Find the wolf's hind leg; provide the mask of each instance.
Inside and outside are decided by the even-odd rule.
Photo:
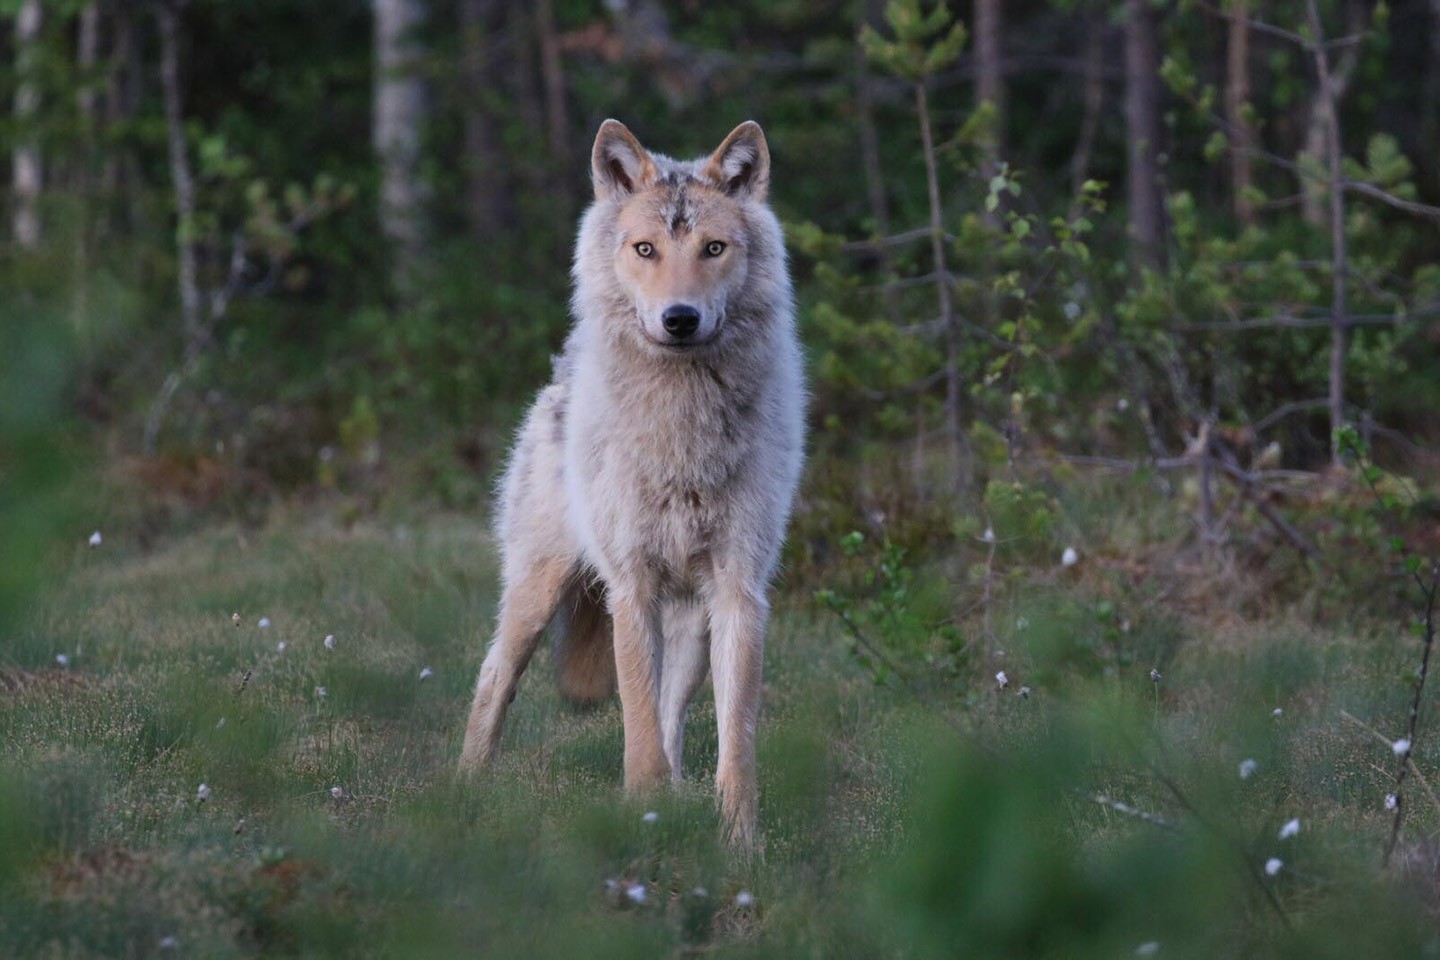
[[[462,770],[473,770],[487,763],[497,751],[504,719],[519,679],[531,659],[542,633],[555,611],[563,590],[575,572],[577,562],[571,557],[552,557],[530,564],[511,582],[506,583],[502,597],[496,634],[480,670],[467,726],[460,764]]]
[[[661,668],[660,716],[663,748],[671,769],[672,781],[679,782],[682,778],[682,757],[687,707],[707,674],[709,641],[706,609],[698,597],[668,602],[662,612],[663,657]]]

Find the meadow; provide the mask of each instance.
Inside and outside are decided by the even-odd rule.
[[[1391,867],[1381,869],[1396,756],[1418,643],[1386,609],[1364,619],[1317,616],[1321,595],[1246,615],[1239,605],[1245,576],[1203,581],[1208,593],[1136,571],[1133,525],[1097,515],[1084,553],[1015,566],[984,602],[922,651],[897,646],[952,587],[929,567],[897,564],[814,595],[792,573],[780,587],[769,645],[760,753],[762,852],[746,859],[723,848],[711,796],[716,736],[707,692],[690,715],[684,786],[647,798],[621,796],[619,703],[581,714],[558,700],[542,651],[514,703],[501,763],[472,783],[455,774],[461,726],[497,592],[493,547],[480,517],[419,510],[343,524],[330,511],[290,507],[259,526],[212,522],[143,546],[121,529],[61,560],[63,574],[14,630],[0,672],[0,954],[17,957],[280,956],[733,956],[814,957],[1433,956],[1437,850],[1430,841],[1440,809],[1431,788],[1440,749],[1416,742],[1408,824]],[[862,571],[869,564],[858,533],[843,547]]]

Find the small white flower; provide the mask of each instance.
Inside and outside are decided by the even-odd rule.
[[[1276,718],[1283,716],[1283,708],[1277,706],[1272,712],[1272,716]]]
[[[1061,563],[1063,567],[1071,567],[1077,564],[1079,559],[1078,553],[1074,547],[1067,546],[1062,554]]]
[[[1064,305],[1063,310],[1065,317],[1072,322],[1079,318],[1082,311],[1080,305],[1074,301],[1067,301]]]
[[[1127,398],[1122,397],[1117,400],[1116,407],[1118,411],[1123,413],[1128,410],[1129,402]]]
[[[1004,670],[1000,670],[995,675],[995,680],[1001,690],[1006,689],[1009,683],[1009,679]]]
[[[753,904],[754,898],[750,891],[741,889],[734,899],[737,906],[744,907],[748,907]]]
[[[993,528],[987,526],[981,538],[982,542],[989,544],[995,543],[996,538]]]
[[[619,884],[616,878],[610,877],[605,880],[605,886],[608,892],[615,892],[618,888]]]
[[[419,675],[419,679],[423,681],[433,676],[434,674],[432,669],[428,667],[421,668]]]
[[[215,726],[216,730],[224,728],[227,722],[226,717],[222,716],[218,720]]]
[[[1149,673],[1149,676],[1152,682],[1157,684],[1160,683],[1163,678],[1163,674],[1156,668],[1152,668]]]
[[[1301,831],[1301,821],[1297,818],[1293,818],[1285,823],[1280,830],[1278,834],[1278,839],[1282,840],[1297,836]]]
[[[1028,618],[1022,616],[1017,618],[1016,623],[1016,631],[1022,631],[1028,628],[1029,624]]]
[[[1399,800],[1396,794],[1392,793],[1388,793],[1384,799],[1384,806],[1387,811],[1393,811],[1397,809],[1399,805]]]
[[[287,642],[282,640],[276,643],[276,650],[278,653],[282,653],[286,650],[288,646]]]
[[[1268,876],[1276,876],[1284,866],[1283,861],[1276,857],[1272,857],[1266,861],[1264,866],[1265,872]]]
[[[1248,758],[1240,762],[1238,770],[1239,775],[1242,780],[1248,779],[1257,771],[1258,765],[1254,759]]]
[[[233,612],[232,615],[231,620],[234,626],[238,627],[241,626],[242,620],[241,615],[237,612]]]
[[[692,889],[691,894],[698,898],[704,898],[708,896],[708,891],[702,886],[697,886]]]
[[[96,530],[88,537],[88,544],[90,548],[98,548],[102,543],[103,539],[100,531]]]
[[[1393,753],[1398,757],[1405,757],[1410,753],[1411,747],[1411,741],[1405,738],[1401,738],[1393,742],[1391,746]]]
[[[205,783],[201,783],[197,790],[197,798],[199,802],[204,802],[210,799],[212,791],[209,785]]]
[[[646,823],[654,823],[658,821],[660,815],[655,811],[646,811],[642,817],[642,821]]]
[[[1018,695],[1023,699],[1028,699],[1031,692],[1031,688],[1023,685],[1018,689]]]
[[[637,904],[641,904],[645,902],[647,893],[645,885],[641,883],[632,883],[626,887],[625,893],[628,899]]]
[[[343,789],[338,784],[329,789],[330,794],[336,801],[343,799],[344,793]]]
[[[158,943],[158,948],[162,950],[172,950],[177,949],[179,944],[178,939],[174,936],[164,936]]]
[[[60,653],[55,656],[55,660],[58,665],[63,668],[68,668],[70,661],[70,657],[64,653]]]
[[[1161,944],[1157,941],[1148,941],[1138,946],[1133,954],[1136,956],[1147,957],[1157,955]]]
[[[331,635],[326,635],[323,642],[326,649],[334,649],[335,643],[335,638],[333,634]]]
[[[320,699],[324,699],[328,697],[328,689],[322,685],[317,685],[314,690],[315,696]]]
[[[267,617],[261,617],[257,623],[258,628],[263,629],[268,629],[271,625],[271,620]]]

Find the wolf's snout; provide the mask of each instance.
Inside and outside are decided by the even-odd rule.
[[[690,337],[698,330],[700,323],[700,316],[698,310],[690,305],[678,304],[666,308],[662,315],[662,321],[665,331],[672,337],[682,340]]]

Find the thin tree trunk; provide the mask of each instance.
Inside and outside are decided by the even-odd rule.
[[[1422,143],[1435,144],[1440,137],[1440,0],[1429,0],[1430,34],[1430,51],[1426,93],[1423,103]],[[1432,179],[1440,170],[1440,157],[1435,156],[1435,151],[1431,151],[1428,167]]]
[[[565,163],[569,157],[569,123],[566,99],[565,81],[552,0],[536,0],[536,19],[546,111],[548,140],[552,157],[557,165]]]
[[[15,28],[15,61],[18,80],[14,100],[14,113],[19,134],[18,141],[12,152],[12,187],[14,207],[12,218],[12,232],[16,245],[24,251],[37,248],[42,234],[38,206],[43,185],[43,163],[39,145],[31,128],[40,104],[40,90],[37,77],[42,16],[41,0],[23,0],[17,13]]]
[[[1330,114],[1338,109],[1347,91],[1359,61],[1360,44],[1351,44],[1344,47],[1336,63],[1330,65],[1327,53],[1327,79],[1318,79],[1315,93],[1311,100],[1301,161],[1308,159],[1311,164],[1318,164],[1322,169],[1328,165]],[[1302,216],[1307,223],[1317,228],[1326,226],[1328,173],[1317,176],[1301,175],[1300,182]],[[1347,0],[1345,5],[1348,32],[1359,33],[1361,21],[1357,8]]]
[[[977,104],[988,104],[993,116],[982,145],[981,172],[987,183],[998,173],[1005,137],[1005,95],[1002,60],[1002,0],[975,0],[973,10],[975,29],[975,79]],[[999,223],[999,208],[985,212],[985,220],[993,226]]]
[[[1338,431],[1345,422],[1345,371],[1349,345],[1350,328],[1347,299],[1347,252],[1344,226],[1343,157],[1338,111],[1341,86],[1333,82],[1316,0],[1307,0],[1307,12],[1313,44],[1313,51],[1324,115],[1332,254],[1332,296],[1331,319],[1332,345],[1330,362],[1328,399],[1332,441],[1332,461],[1338,466],[1340,462]]]
[[[952,488],[957,494],[965,492],[968,486],[970,468],[968,443],[961,427],[961,391],[959,361],[960,345],[960,328],[954,308],[945,252],[945,235],[935,153],[925,86],[922,82],[915,85],[916,106],[921,130],[930,218],[931,247],[940,318],[946,337],[946,427],[953,449]]]
[[[511,218],[510,193],[495,112],[496,97],[491,94],[502,65],[497,63],[492,52],[500,48],[495,38],[500,26],[500,5],[497,0],[462,0],[458,10],[461,29],[462,122],[464,195],[465,213],[471,229],[481,239],[494,237]]]
[[[1129,216],[1134,262],[1139,267],[1153,267],[1163,264],[1164,219],[1159,177],[1158,155],[1160,144],[1160,81],[1158,73],[1158,39],[1154,8],[1149,0],[1126,0],[1125,49],[1126,86],[1125,109],[1128,131],[1128,167],[1127,172]]]
[[[133,88],[137,73],[133,65],[136,58],[133,36],[133,13],[128,4],[120,4],[113,10],[113,34],[109,69],[106,74],[104,120],[106,128],[113,128],[128,119],[132,114],[137,91]],[[101,171],[101,188],[108,201],[113,203],[128,178],[129,152],[127,146],[111,143],[105,153]]]
[[[1248,121],[1246,107],[1250,97],[1249,42],[1250,26],[1247,0],[1231,0],[1228,17],[1227,77],[1225,91],[1225,110],[1234,148],[1230,152],[1230,168],[1234,216],[1241,226],[1251,226],[1255,219],[1255,206],[1249,195],[1254,183],[1250,150],[1255,144],[1255,134]]]
[[[863,47],[856,43],[855,51],[857,127],[868,208],[875,233],[882,238],[888,236],[891,230],[890,211],[875,119],[874,82]],[[898,291],[886,284],[882,292],[887,318],[893,323],[900,322]],[[876,250],[882,272],[888,277],[893,271],[893,258],[887,245],[882,245]],[[878,3],[869,0],[862,10],[861,24],[874,24],[879,16]]]
[[[76,58],[81,84],[76,100],[81,129],[78,161],[75,172],[75,190],[80,200],[74,239],[73,255],[74,277],[74,296],[72,321],[79,330],[85,329],[89,310],[89,245],[92,214],[97,102],[94,73],[98,58],[100,17],[99,4],[92,0],[81,8],[78,25]]]
[[[427,204],[430,196],[422,178],[422,134],[428,114],[429,100],[420,64],[424,51],[419,34],[427,16],[424,0],[374,0],[375,87],[372,139],[381,167],[380,228],[393,253],[392,279],[397,290],[407,297],[417,292],[418,275],[428,239]]]
[[[1104,43],[1106,24],[1102,17],[1093,17],[1088,26],[1084,56],[1083,109],[1080,130],[1070,166],[1072,205],[1072,217],[1076,212],[1084,183],[1089,179],[1089,166],[1104,100]]]
[[[203,330],[196,254],[193,234],[195,223],[195,193],[184,133],[182,90],[179,67],[179,8],[166,2],[156,6],[160,36],[160,69],[167,137],[169,165],[177,217],[176,230],[178,268],[178,285],[186,342],[199,344]]]

